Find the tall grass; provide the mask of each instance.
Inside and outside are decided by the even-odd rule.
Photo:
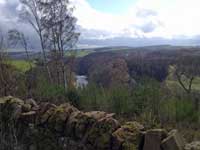
[[[142,119],[150,124],[154,124],[155,122],[159,123],[172,122],[199,122],[199,112],[195,111],[195,107],[193,101],[188,97],[179,97],[175,95],[171,95],[164,90],[162,86],[159,82],[153,80],[145,79],[139,83],[136,87],[132,88],[124,86],[117,86],[109,88],[104,88],[100,86],[94,85],[96,84],[91,84],[87,87],[83,89],[78,89],[77,93],[80,97],[79,105],[81,109],[89,111],[90,110],[101,110],[115,113],[120,116],[126,116],[138,118]]]

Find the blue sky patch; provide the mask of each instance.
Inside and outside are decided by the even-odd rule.
[[[136,0],[87,0],[93,8],[99,11],[107,13],[116,14],[120,14],[126,12],[126,10],[136,2],[138,1]]]

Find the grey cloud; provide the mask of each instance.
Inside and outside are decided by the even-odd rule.
[[[154,31],[158,26],[158,25],[152,22],[149,22],[139,27],[136,27],[141,30],[145,33],[149,33]]]
[[[18,15],[17,8],[19,4],[18,0],[7,0],[6,3],[0,6],[1,7],[1,11],[0,9],[2,16],[1,14],[1,18],[3,17],[7,19],[12,19],[17,18]]]
[[[26,24],[20,22],[18,16],[19,13],[17,9],[19,5],[20,5],[18,0],[6,0],[6,3],[1,5],[0,6],[0,26],[1,30],[5,33],[9,30],[14,28],[17,29],[22,32],[28,37],[30,42],[29,45],[31,49],[37,49],[37,51],[40,47],[39,46],[39,41],[37,36],[35,32],[30,25]]]
[[[106,31],[91,29],[85,29],[80,26],[77,27],[77,28],[80,33],[81,33],[81,37],[79,38],[84,39],[84,38],[97,39],[106,38],[111,36],[111,33],[110,33]]]
[[[162,23],[158,20],[157,15],[158,15],[156,11],[149,9],[138,9],[138,12],[137,10],[136,16],[144,20],[145,23],[141,25],[137,25],[133,27],[135,27],[144,33],[149,33],[154,31],[157,27],[161,26]]]
[[[17,26],[18,22],[17,23],[18,17],[18,15],[17,8],[19,4],[20,3],[16,0],[6,0],[6,3],[5,4],[1,4],[0,7],[0,22],[1,28],[3,28],[2,30],[6,31],[7,30],[12,29],[10,28],[15,28]]]

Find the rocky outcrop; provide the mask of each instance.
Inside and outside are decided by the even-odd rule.
[[[32,99],[26,100],[25,101],[12,97],[6,97],[4,98],[0,98],[0,147],[2,150],[6,149],[27,150],[199,150],[199,142],[194,142],[186,145],[183,138],[176,129],[168,133],[163,129],[159,129],[145,130],[144,126],[136,122],[127,122],[122,125],[114,118],[114,114],[110,114],[105,112],[96,111],[90,112],[83,112],[78,110],[78,109],[67,103],[59,106],[49,103],[43,103],[39,105]]]

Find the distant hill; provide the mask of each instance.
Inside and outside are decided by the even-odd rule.
[[[16,52],[11,51],[7,53],[10,58],[13,59],[18,60],[22,60],[27,58],[27,54],[23,51],[14,51]],[[40,52],[31,51],[30,53],[29,51],[29,56],[32,58],[38,58],[42,55],[41,54]]]
[[[113,46],[122,46],[137,47],[141,47],[153,45],[167,45],[180,46],[178,45],[185,46],[196,46],[200,45],[200,37],[198,36],[189,38],[183,37],[178,37],[170,39],[163,38],[159,37],[146,38],[144,37],[140,38],[122,37],[117,37],[106,39],[81,39],[79,42],[79,44],[86,45],[93,45],[106,47]]]
[[[118,46],[102,47],[92,48],[76,49],[77,55],[76,53],[77,57],[84,57],[93,53],[108,52],[114,52],[127,54],[134,51],[147,51],[145,52],[159,51],[163,53],[167,51],[175,51],[179,50],[184,51],[198,51],[200,50],[200,46],[181,46],[163,45],[154,45],[152,46],[134,47],[122,46]],[[8,53],[9,56],[14,59],[26,59],[26,53],[23,51],[12,51],[11,49]],[[28,54],[33,58],[37,58],[42,56],[41,52],[36,51],[32,51]],[[66,56],[68,56],[70,55],[70,51],[66,51]],[[199,51],[198,53],[200,53]]]

